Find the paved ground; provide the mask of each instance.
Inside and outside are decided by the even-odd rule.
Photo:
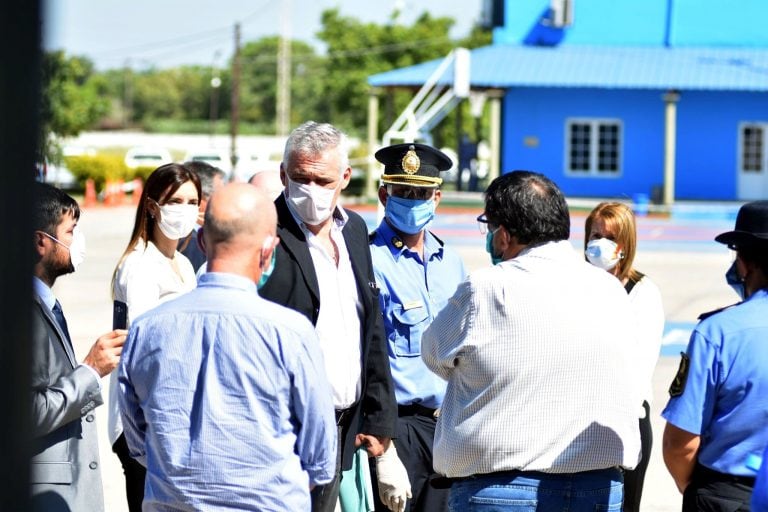
[[[727,249],[711,241],[714,235],[730,228],[733,221],[728,219],[709,219],[705,222],[641,217],[638,228],[641,236],[637,267],[652,277],[661,289],[668,323],[679,329],[678,333],[671,332],[668,347],[673,354],[684,344],[687,331],[700,313],[736,301],[736,296],[726,285],[723,276],[732,259]],[[81,360],[97,336],[111,329],[111,308],[110,285],[111,275],[129,237],[135,211],[133,207],[97,208],[84,212],[81,221],[87,240],[87,254],[85,262],[76,274],[62,277],[54,288],[63,305],[78,356]],[[660,445],[663,422],[658,414],[666,401],[666,390],[677,368],[677,357],[662,356],[659,361],[654,379],[655,400],[651,407],[656,439],[645,485],[643,510],[663,512],[680,510],[680,497],[661,460]],[[459,251],[470,271],[490,262],[484,250],[484,239],[477,231],[474,218],[480,211],[464,210],[444,211],[434,230]],[[123,496],[123,482],[119,460],[111,453],[106,434],[106,406],[96,409],[101,433],[101,463],[107,510],[111,512],[127,511]],[[583,236],[583,215],[573,218],[573,242],[578,247]],[[372,209],[363,212],[370,225],[376,220]],[[105,379],[103,385],[105,397],[107,383]]]

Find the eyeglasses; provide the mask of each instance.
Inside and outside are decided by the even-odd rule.
[[[421,200],[429,200],[433,198],[435,193],[436,188],[430,187],[420,187],[404,186],[388,185],[387,188],[388,195],[404,199]]]
[[[496,223],[490,221],[487,217],[485,212],[477,217],[477,221],[479,230],[482,235],[486,235],[489,231],[494,232],[499,229],[500,226]]]

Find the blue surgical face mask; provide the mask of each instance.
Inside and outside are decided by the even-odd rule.
[[[495,230],[488,230],[486,234],[486,251],[490,254],[491,260],[493,265],[497,265],[503,261],[503,255],[496,253],[493,247],[493,238],[496,232],[500,229],[500,227]]]
[[[270,276],[274,269],[275,265],[276,254],[277,248],[275,247],[272,252],[271,259],[268,267],[262,271],[262,273],[258,283],[257,284],[257,288],[260,289],[266,284]]]
[[[741,300],[746,300],[746,292],[743,279],[739,276],[737,270],[736,261],[734,261],[725,274],[726,281],[739,296]]]
[[[385,208],[385,216],[396,230],[406,234],[416,234],[424,230],[430,224],[434,217],[435,211],[435,203],[433,199],[428,200],[406,199],[394,196],[388,196]]]

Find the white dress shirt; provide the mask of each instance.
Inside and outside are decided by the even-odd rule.
[[[449,382],[435,436],[434,470],[451,478],[510,470],[570,473],[620,466],[634,468],[641,452],[636,408],[640,395],[635,371],[637,348],[628,296],[616,278],[584,261],[567,240],[524,249],[517,257],[471,274],[422,336],[422,357],[429,368]]]
[[[140,239],[135,249],[124,259],[117,272],[113,291],[114,299],[127,303],[128,328],[134,319],[163,302],[174,298],[195,288],[196,284],[196,276],[193,268],[188,259],[177,251],[172,259],[178,267],[181,277],[175,271],[170,260],[150,241],[145,245]],[[124,431],[119,411],[117,377],[115,371],[110,375],[109,396],[108,433],[111,446]]]
[[[643,276],[635,285],[629,293],[629,299],[636,318],[639,342],[640,372],[640,378],[642,398],[650,404],[653,396],[652,379],[659,356],[662,340],[665,320],[662,302],[661,294],[656,284],[647,276]],[[641,408],[643,417],[645,410]]]
[[[341,207],[337,207],[331,227],[331,237],[338,250],[339,261],[337,265],[319,240],[295,214],[294,217],[305,235],[317,278],[320,292],[320,309],[315,328],[324,358],[325,368],[333,394],[333,401],[335,409],[345,409],[354,404],[360,397],[362,386],[361,363],[361,326],[362,306],[349,255],[343,235],[342,230],[348,218]]]

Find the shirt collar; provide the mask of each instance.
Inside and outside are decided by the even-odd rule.
[[[56,298],[49,286],[36,276],[33,276],[33,290],[51,312],[56,302]]]
[[[257,286],[253,281],[244,276],[230,273],[218,272],[206,272],[199,277],[198,283],[198,287],[219,287],[234,288],[253,293],[257,293]]]
[[[399,236],[384,218],[377,229],[381,235],[391,252],[394,258],[398,259],[406,250],[410,251]],[[428,260],[435,256],[441,258],[443,254],[443,243],[427,230],[425,230],[424,249],[425,259]]]

